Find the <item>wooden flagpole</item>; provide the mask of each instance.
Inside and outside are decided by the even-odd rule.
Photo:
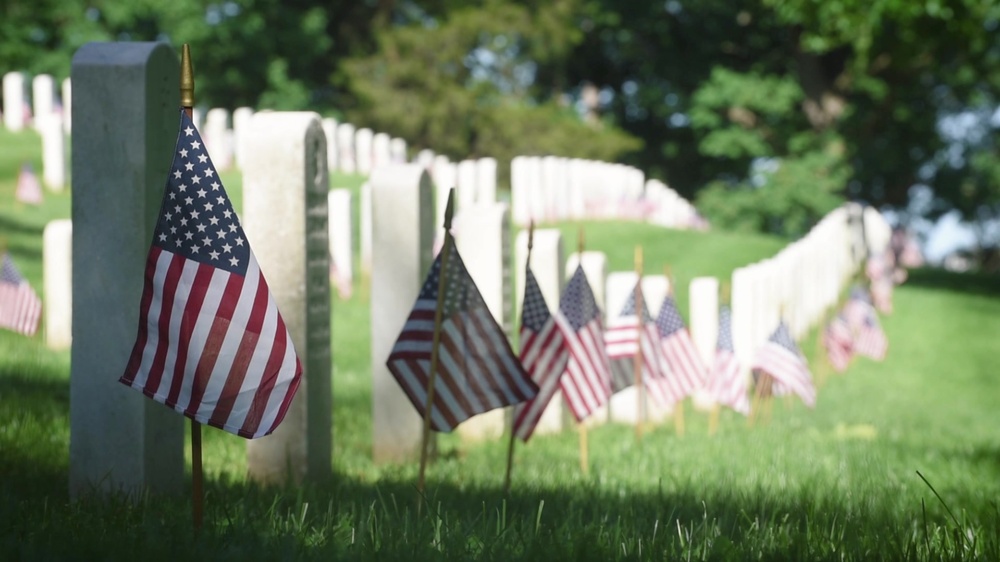
[[[583,421],[577,423],[579,436],[580,460],[581,471],[585,475],[589,475],[589,464],[588,441],[587,427]],[[578,252],[579,258],[582,264],[583,255],[585,247],[585,237],[583,227],[580,226],[578,232]]]
[[[190,422],[191,430],[192,486],[192,512],[194,528],[197,533],[201,530],[203,523],[203,506],[204,498],[203,485],[202,440],[201,424],[192,418]],[[185,43],[182,47],[180,77],[180,105],[190,119],[193,115],[194,95],[194,77],[189,44]]]
[[[635,313],[638,320],[637,325],[637,349],[633,359],[634,384],[636,388],[636,416],[635,435],[637,443],[641,441],[642,435],[642,427],[646,417],[644,408],[645,396],[642,375],[643,362],[642,335],[645,328],[643,311],[644,307],[641,285],[643,272],[643,251],[641,245],[636,245],[634,253],[634,265],[637,276],[637,283],[634,290],[634,297]]]
[[[507,455],[507,462],[503,489],[505,495],[509,494],[511,482],[512,465],[515,446],[514,426],[512,422],[510,432]],[[534,222],[532,219],[529,224],[528,237],[528,248],[526,262],[526,268],[530,267],[531,254],[533,246]],[[523,350],[524,342],[519,342]],[[523,326],[524,319],[520,318]]]
[[[684,398],[683,397],[675,403],[673,415],[674,419],[675,433],[678,437],[682,437],[685,432]],[[668,283],[668,297],[675,295],[674,286],[674,280],[672,274],[672,270],[669,264],[664,266],[664,273]]]
[[[423,494],[425,486],[425,476],[428,453],[428,445],[431,427],[431,420],[435,390],[436,372],[438,367],[442,317],[445,299],[444,292],[446,282],[448,259],[451,245],[455,244],[450,232],[454,207],[454,188],[450,188],[449,192],[444,221],[445,236],[440,255],[440,263],[436,305],[431,354],[430,371],[428,375],[428,384],[421,444],[421,451],[418,482],[418,514],[423,502]]]

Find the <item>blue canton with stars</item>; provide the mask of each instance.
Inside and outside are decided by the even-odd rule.
[[[250,256],[249,246],[236,214],[204,146],[201,136],[184,110],[181,110],[180,129],[174,155],[154,236],[153,245],[191,260],[245,276]]]
[[[581,266],[578,267],[567,285],[560,301],[560,310],[577,333],[584,326],[595,319],[600,319],[600,313],[591,289]]]
[[[551,316],[546,303],[535,278],[529,266],[526,272],[526,278],[522,317],[522,327],[537,333],[541,331],[546,322],[550,319]]]
[[[623,317],[635,315],[635,302],[636,288],[641,292],[641,285],[637,285],[629,294],[628,298],[625,303],[619,316]],[[652,318],[649,312],[644,295],[643,297],[643,323],[651,322]]]
[[[664,300],[656,320],[657,328],[662,339],[671,335],[679,330],[684,329],[685,325],[679,313],[672,296],[668,295]]]
[[[781,322],[770,338],[770,341],[775,343],[797,355],[801,355],[798,347],[791,336],[785,323]]]
[[[732,339],[731,324],[731,309],[727,306],[723,304],[720,308],[719,327],[719,332],[717,345],[717,349],[734,352],[734,347]]]
[[[457,313],[486,307],[485,303],[467,271],[454,243],[450,243],[448,247],[448,260],[444,291],[444,301],[442,311],[442,318],[446,319]],[[443,251],[434,261],[419,295],[417,300],[425,300],[436,301],[438,297],[438,289]]]

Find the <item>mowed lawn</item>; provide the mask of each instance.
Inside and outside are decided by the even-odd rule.
[[[333,302],[334,398],[334,479],[295,487],[262,489],[245,481],[245,441],[216,430],[205,431],[206,528],[194,537],[188,497],[68,501],[69,353],[46,351],[40,340],[0,330],[0,560],[202,560],[350,559],[747,560],[1000,560],[1000,379],[996,372],[1000,318],[1000,285],[995,277],[955,275],[929,270],[912,272],[909,282],[896,290],[894,314],[883,318],[891,349],[885,363],[856,359],[846,375],[831,375],[817,355],[815,335],[801,343],[818,377],[825,379],[814,411],[796,402],[777,401],[770,421],[751,428],[743,417],[724,410],[718,435],[707,436],[707,414],[686,407],[687,432],[678,438],[671,424],[650,429],[638,443],[630,426],[606,425],[589,431],[590,474],[580,473],[577,432],[537,437],[517,448],[511,494],[501,493],[506,441],[466,445],[453,435],[441,440],[439,459],[430,467],[422,511],[417,515],[416,464],[377,466],[370,461],[371,401],[367,289],[360,279],[353,300]],[[686,280],[698,275],[727,275],[733,268],[775,253],[786,242],[769,237],[672,231],[626,223],[586,223],[588,249],[607,251],[612,271],[629,268],[634,245],[643,244],[649,273],[671,264],[686,311]],[[33,160],[40,174],[37,135],[0,133],[0,238],[37,291],[41,293],[41,233],[46,220],[70,216],[70,196],[47,193],[43,207],[29,207],[13,202],[16,173],[22,161]],[[562,224],[567,252],[574,250],[577,224]],[[239,205],[239,173],[223,176]],[[331,183],[357,189],[358,177],[334,177]],[[108,366],[108,376],[117,378],[125,358]]]

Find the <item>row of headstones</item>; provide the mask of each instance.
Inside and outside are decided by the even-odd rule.
[[[533,221],[555,221],[573,219],[626,219],[641,220],[671,228],[706,228],[707,224],[690,203],[661,181],[653,179],[646,181],[642,171],[631,166],[597,161],[550,156],[540,157],[518,156],[511,161],[511,198],[514,223],[524,226]]]
[[[8,72],[3,77],[3,103],[2,120],[6,128],[13,132],[21,131],[31,126],[38,132],[42,139],[42,180],[44,185],[52,191],[62,191],[66,184],[66,146],[65,137],[71,130],[70,114],[71,84],[68,78],[62,82],[62,100],[56,95],[55,82],[52,76],[44,74],[34,76],[30,83],[31,96],[27,95],[29,83],[25,74],[20,72]]]

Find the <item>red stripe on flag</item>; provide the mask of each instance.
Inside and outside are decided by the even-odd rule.
[[[181,255],[173,254],[164,279],[162,290],[163,295],[159,312],[157,331],[160,335],[143,393],[150,397],[155,396],[163,376],[167,352],[171,346],[169,339],[169,329],[171,313],[179,279],[182,273],[186,259]]]
[[[242,275],[230,274],[217,309],[202,353],[195,371],[195,383],[185,415],[194,416],[200,408],[204,393],[216,365],[219,354],[230,326],[245,280]],[[208,423],[216,427],[223,427],[227,421],[244,379],[237,380],[230,374],[226,379],[224,386]]]
[[[162,250],[156,245],[151,247],[147,260],[144,277],[145,281],[140,304],[140,313],[138,335],[124,374],[121,378],[121,382],[131,386],[138,372],[148,336],[148,316],[153,296],[153,283],[157,261]]]
[[[192,399],[196,393],[200,397],[205,389],[199,388],[197,378],[193,381],[185,381],[187,357],[190,350],[190,339],[196,325],[215,267],[198,264],[188,297],[181,317],[179,333],[179,340],[176,345],[177,351],[173,376],[169,393],[165,404],[171,407],[175,406],[182,388],[187,382],[192,385]]]

